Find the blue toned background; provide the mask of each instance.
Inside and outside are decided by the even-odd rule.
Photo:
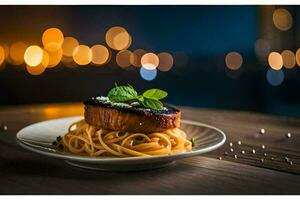
[[[299,67],[295,65],[294,69],[281,69],[282,77],[276,78],[278,74],[271,71],[266,58],[264,63],[258,59],[254,47],[257,40],[262,38],[267,40],[270,44],[270,51],[276,51],[280,52],[288,48],[296,53],[299,43],[299,6],[284,6],[293,16],[293,26],[287,31],[282,32],[275,27],[272,20],[272,12],[279,7],[271,6],[0,6],[0,24],[1,28],[0,43],[8,45],[15,41],[26,41],[30,44],[36,44],[41,45],[41,35],[47,28],[54,27],[60,28],[66,36],[76,37],[81,43],[91,46],[98,43],[105,44],[104,36],[106,31],[113,26],[123,26],[131,34],[133,43],[128,49],[133,50],[140,48],[157,53],[166,51],[172,54],[174,58],[174,65],[169,72],[158,72],[156,78],[151,81],[143,80],[138,68],[123,69],[119,68],[114,60],[116,52],[113,53],[112,60],[104,66],[100,67],[91,66],[72,69],[66,67],[62,64],[38,76],[33,76],[27,73],[22,66],[12,66],[7,63],[0,73],[1,104],[5,105],[81,101],[91,96],[105,94],[115,82],[132,84],[140,91],[147,88],[156,87],[167,90],[170,94],[165,101],[178,105],[225,109],[244,110],[300,117],[300,82]],[[230,70],[225,63],[225,56],[232,51],[238,52],[243,57],[243,62],[239,70]],[[272,80],[280,80],[277,86],[272,86]],[[267,76],[269,70],[269,82]]]

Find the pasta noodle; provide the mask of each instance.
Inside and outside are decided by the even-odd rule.
[[[163,132],[157,132],[148,134],[140,133],[122,133],[118,131],[110,131],[95,127],[88,124],[83,120],[74,123],[69,126],[68,133],[62,137],[61,143],[63,146],[64,151],[79,155],[87,155],[95,157],[98,156],[112,156],[123,157],[146,156],[167,155],[190,151],[192,147],[192,143],[186,139],[186,133],[179,128],[169,129]]]

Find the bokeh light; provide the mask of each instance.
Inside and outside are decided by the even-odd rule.
[[[275,70],[280,70],[282,68],[283,64],[283,60],[281,54],[280,54],[277,52],[271,52],[268,57],[268,62],[270,67]]]
[[[12,64],[16,65],[20,65],[24,63],[24,54],[26,50],[27,46],[24,42],[16,42],[14,43],[10,46],[9,53],[10,58],[12,62]]]
[[[282,70],[278,70],[268,69],[266,76],[267,80],[268,81],[270,85],[274,86],[278,86],[279,85],[283,82],[284,78],[284,74]]]
[[[62,45],[64,40],[64,36],[61,30],[57,28],[48,28],[43,34],[42,38],[42,42],[44,46],[44,47],[48,52],[55,51],[56,51],[61,48]]]
[[[97,65],[102,65],[108,62],[110,57],[110,53],[108,49],[105,46],[101,45],[95,45],[91,48],[92,54],[92,63],[93,63]]]
[[[60,49],[59,50],[51,52],[48,52],[49,58],[49,63],[47,67],[48,68],[52,68],[56,66],[60,63],[61,59],[62,59],[63,51],[64,50]]]
[[[0,65],[2,65],[5,59],[5,52],[4,48],[0,45]]]
[[[126,49],[130,46],[132,41],[131,37],[125,28],[118,26],[117,26],[110,28],[106,33],[105,38],[107,45],[111,48],[115,50],[122,50]]]
[[[27,72],[32,75],[39,75],[43,73],[47,67],[49,63],[49,56],[47,52],[45,51],[43,51],[43,55],[42,60],[39,65],[32,67],[34,66],[27,65],[26,68]]]
[[[92,52],[90,48],[88,46],[84,45],[80,45],[76,47],[73,52],[73,58],[75,62],[79,65],[88,65],[92,60]]]
[[[27,48],[24,54],[24,60],[27,65],[30,66],[34,67],[37,66],[42,63],[43,57],[43,48],[42,50],[39,46],[33,45]]]
[[[143,67],[141,67],[140,70],[140,74],[143,79],[147,81],[151,81],[155,79],[157,75],[157,69],[155,68],[150,70],[146,69]]]
[[[300,66],[300,47],[296,52],[296,61],[298,66]]]
[[[143,55],[141,59],[141,63],[143,68],[150,70],[156,69],[158,67],[159,63],[159,59],[157,55],[153,53],[147,53]]]
[[[116,62],[119,66],[123,68],[128,67],[132,64],[131,63],[132,52],[128,50],[123,50],[119,52],[118,52],[116,56]]]
[[[79,44],[78,40],[73,37],[65,37],[62,45],[63,55],[69,57],[71,57],[73,54],[74,49],[78,46],[79,46]]]
[[[168,71],[172,68],[174,61],[172,55],[168,53],[164,52],[162,52],[157,55],[159,59],[159,63],[158,68],[160,71],[164,71],[164,72]]]
[[[286,31],[290,29],[291,28],[293,23],[293,19],[292,16],[288,10],[281,8],[277,9],[273,12],[273,22],[276,27],[280,30],[282,31]]]
[[[142,63],[141,65],[141,59],[143,55],[147,53],[145,50],[141,49],[135,49],[137,50],[133,51],[131,58],[131,64],[136,67],[141,67]]]
[[[225,58],[225,62],[227,67],[232,70],[238,70],[241,66],[243,62],[243,58],[242,57],[239,53],[235,52],[231,52],[227,54]]]
[[[283,66],[288,69],[292,69],[296,64],[295,54],[292,51],[288,50],[284,50],[281,54],[283,62]]]
[[[267,59],[269,52],[270,54],[270,45],[268,41],[264,39],[260,39],[256,40],[254,48],[256,54],[258,58],[262,60],[266,60],[266,57]]]

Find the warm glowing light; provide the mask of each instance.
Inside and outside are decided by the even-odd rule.
[[[59,51],[52,52],[48,52],[49,58],[49,63],[47,67],[50,68],[52,68],[58,65],[60,62],[62,58],[63,53],[62,49],[57,50]]]
[[[75,62],[79,65],[88,65],[92,60],[92,52],[90,48],[88,46],[84,45],[80,45],[76,47],[73,52],[73,58]]]
[[[65,37],[62,45],[63,55],[69,57],[71,57],[73,54],[74,49],[78,46],[79,46],[79,44],[78,40],[72,37]]]
[[[158,68],[160,71],[168,71],[172,68],[173,64],[173,58],[171,54],[163,52],[164,53],[160,53],[157,55],[159,59],[159,63]]]
[[[280,54],[277,52],[272,52],[269,54],[268,61],[268,62],[271,68],[275,70],[280,70],[282,68],[283,64],[283,60],[281,54]]]
[[[147,53],[143,55],[141,61],[142,67],[146,68],[144,69],[152,70],[158,67],[159,63],[159,59],[158,56],[153,53]]]
[[[43,51],[39,46],[33,45],[34,46],[29,46],[26,50],[24,54],[24,60],[26,64],[33,67],[37,66],[42,62],[43,58]]]
[[[237,70],[242,66],[243,60],[242,56],[239,53],[235,52],[231,52],[227,54],[225,58],[225,62],[227,67],[232,70]]]
[[[292,26],[293,20],[292,16],[288,10],[281,8],[277,9],[273,12],[273,22],[276,27],[280,30],[285,31],[289,30]]]
[[[43,51],[43,57],[41,63],[38,65],[33,67],[28,65],[26,67],[27,72],[31,74],[32,75],[39,75],[43,73],[47,67],[49,63],[49,56],[47,52],[45,51]]]
[[[123,50],[119,52],[118,53],[116,56],[116,62],[119,66],[123,68],[125,67],[129,67],[131,64],[131,60],[132,52],[128,50]]]
[[[0,65],[4,62],[5,58],[5,52],[4,48],[0,45]]]
[[[295,54],[292,51],[288,50],[284,50],[281,54],[283,62],[284,67],[288,69],[292,69],[296,64]]]
[[[91,48],[92,54],[92,63],[99,65],[101,65],[107,63],[110,57],[110,53],[108,49],[105,46],[101,45],[95,45]]]
[[[131,58],[131,64],[136,67],[141,67],[141,59],[143,55],[147,53],[145,50],[141,49],[135,49],[137,50],[133,51]]]
[[[300,66],[300,47],[296,52],[296,61],[298,66]]]
[[[16,42],[12,44],[9,50],[10,60],[11,58],[12,64],[18,65],[23,64],[24,60],[24,54],[26,50],[27,46],[24,42]]]
[[[140,70],[140,74],[143,79],[147,81],[151,81],[155,79],[157,75],[157,69],[155,68],[151,70],[146,69],[143,67],[141,67]]]
[[[283,74],[282,70],[277,70],[269,69],[267,72],[266,77],[267,75],[267,81],[268,81],[270,85],[274,86],[278,86],[279,85],[283,82],[284,78],[284,72]]]
[[[57,28],[48,28],[43,34],[42,38],[42,42],[44,46],[44,48],[48,51],[56,51],[61,48],[62,44],[63,44],[64,38],[62,31]]]
[[[106,32],[105,38],[107,45],[111,48],[115,50],[122,50],[126,49],[130,46],[132,41],[131,37],[124,27],[116,26],[111,28]]]

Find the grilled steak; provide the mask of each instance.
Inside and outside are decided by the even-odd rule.
[[[154,132],[163,131],[167,129],[175,128],[180,126],[180,111],[173,107],[165,105],[162,110],[156,110],[145,108],[140,107],[138,103],[136,102],[130,104],[120,103],[111,103],[107,97],[97,97],[88,100],[84,102],[85,106],[85,110],[84,114],[85,120],[88,124],[101,128],[109,130],[114,130],[124,132],[134,132],[149,133]]]

